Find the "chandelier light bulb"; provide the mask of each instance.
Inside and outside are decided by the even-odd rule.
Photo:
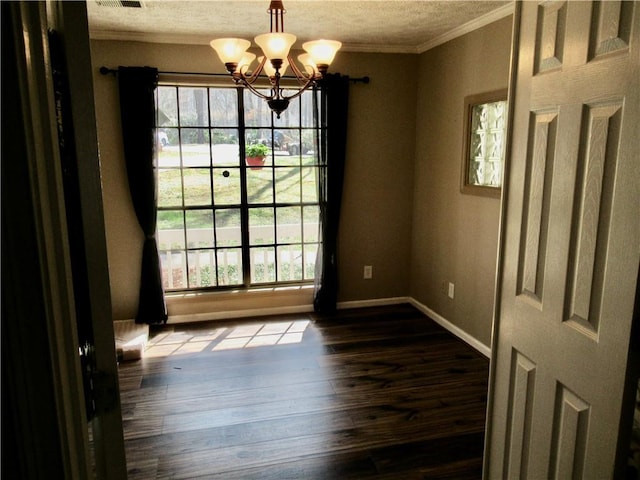
[[[245,52],[245,53],[239,61],[235,71],[239,73],[246,73],[249,69],[251,63],[255,60],[256,56],[255,54],[249,52]]]
[[[246,51],[252,44],[248,40],[232,38],[220,38],[222,39],[217,39],[210,42],[211,47],[216,51],[221,61],[225,64],[239,64]]]
[[[270,62],[265,62],[264,66],[264,70],[267,76],[271,77],[275,77],[276,70]],[[286,70],[289,65],[289,61],[287,59],[283,59],[282,65],[279,69],[280,76],[284,76]],[[261,63],[264,57],[259,57],[258,60]]]
[[[307,42],[303,44],[303,49],[308,53],[315,64],[319,66],[329,66],[333,60],[338,49],[342,46],[341,42],[322,39],[324,40],[320,40]]]
[[[282,60],[286,59],[292,46],[296,40],[296,35],[280,32],[279,32],[277,33],[268,33],[256,36],[255,41],[261,48],[265,56],[270,60]]]
[[[315,75],[317,71],[317,66],[308,53],[300,54],[298,57],[299,62],[302,64],[308,74],[311,76]]]

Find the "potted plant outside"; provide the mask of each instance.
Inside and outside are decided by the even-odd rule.
[[[245,154],[246,160],[246,164],[253,170],[259,170],[264,166],[265,162],[265,158],[268,153],[268,148],[266,145],[257,143],[259,144],[253,144],[246,146]]]

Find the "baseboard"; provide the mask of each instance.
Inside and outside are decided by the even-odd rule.
[[[406,303],[410,303],[410,297],[390,297],[388,298],[374,299],[354,301],[338,302],[337,307],[339,309],[362,308],[380,306],[390,305],[394,305]]]
[[[410,303],[415,307],[444,328],[462,340],[487,358],[491,358],[491,348],[487,346],[434,311],[428,307],[413,298],[410,298]]]

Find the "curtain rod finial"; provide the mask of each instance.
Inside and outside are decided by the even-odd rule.
[[[115,76],[117,72],[117,71],[104,66],[101,66],[99,70],[99,72],[103,75],[113,74]]]

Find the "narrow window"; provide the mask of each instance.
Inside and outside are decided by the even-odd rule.
[[[504,163],[507,120],[507,113],[506,90],[502,90],[465,98],[465,125],[461,192],[466,193],[499,197],[501,188]]]

